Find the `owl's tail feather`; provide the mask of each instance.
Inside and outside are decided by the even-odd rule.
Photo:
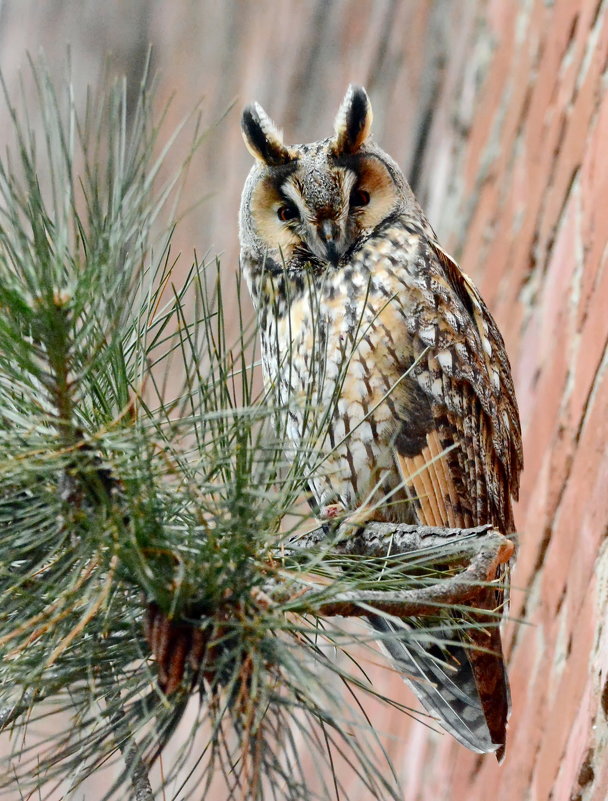
[[[413,689],[427,712],[437,718],[444,729],[466,748],[478,753],[495,753],[500,762],[504,751],[506,718],[501,736],[491,735],[466,649],[453,642],[453,634],[445,633],[446,639],[451,639],[450,644],[440,647],[434,644],[417,642],[412,636],[413,631],[405,623],[401,625],[375,615],[370,615],[369,620],[374,629],[383,634],[381,642],[388,653],[393,659],[407,684]],[[508,697],[508,689],[505,684],[505,690]]]

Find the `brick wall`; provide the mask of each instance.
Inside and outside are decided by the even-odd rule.
[[[365,83],[373,99],[376,137],[411,176],[441,240],[478,284],[504,333],[513,366],[522,415],[526,464],[516,516],[522,544],[514,580],[512,615],[525,623],[507,627],[513,705],[506,761],[499,768],[491,757],[481,758],[397,714],[381,718],[380,727],[394,736],[386,741],[404,786],[405,801],[502,801],[604,801],[608,793],[608,628],[604,624],[608,602],[608,251],[608,97],[607,92],[608,0],[344,0],[166,3],[131,0],[127,8],[117,0],[100,4],[83,0],[47,0],[44,13],[34,0],[5,0],[0,7],[0,60],[12,81],[24,52],[44,46],[53,69],[59,72],[66,42],[71,42],[77,80],[95,79],[102,52],[113,49],[117,68],[137,77],[147,39],[155,43],[154,61],[160,72],[160,100],[177,91],[172,113],[176,121],[203,94],[204,120],[213,127],[189,182],[191,194],[212,196],[182,227],[177,247],[187,254],[220,251],[228,282],[236,268],[236,221],[239,191],[250,162],[240,140],[238,118],[241,105],[256,97],[285,128],[288,139],[306,141],[326,135],[348,81]],[[348,799],[365,799],[357,783],[351,783]],[[403,685],[395,678],[394,694],[404,697]]]
[[[607,584],[608,474],[608,163],[604,154],[608,128],[607,62],[608,54],[608,3],[592,0],[560,2],[494,2],[480,7],[482,27],[472,41],[485,59],[482,82],[470,90],[474,99],[466,136],[456,141],[447,123],[435,127],[425,161],[425,185],[442,234],[475,279],[504,332],[514,369],[523,423],[526,465],[516,517],[522,545],[514,581],[512,614],[526,622],[509,630],[513,707],[507,757],[502,767],[465,755],[446,742],[434,750],[409,798],[603,800],[608,794],[608,764],[606,758],[608,695]],[[433,159],[450,143],[451,193],[433,177]],[[439,106],[455,104],[457,98],[442,95]]]

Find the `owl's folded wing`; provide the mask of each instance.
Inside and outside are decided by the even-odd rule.
[[[422,238],[420,248],[424,257],[419,284],[415,275],[409,289],[414,295],[417,311],[408,320],[408,334],[414,339],[414,353],[419,358],[413,369],[413,375],[429,401],[434,424],[426,437],[427,446],[415,456],[399,452],[399,439],[396,456],[403,478],[419,499],[421,522],[431,525],[467,526],[491,523],[505,534],[514,531],[510,497],[516,498],[523,461],[519,418],[509,364],[502,338],[490,314],[471,281],[436,244]]]
[[[506,535],[514,530],[510,496],[517,496],[522,460],[520,424],[511,375],[502,337],[472,282],[440,247],[421,236],[420,281],[414,273],[410,287],[417,312],[408,319],[408,335],[413,338],[417,360],[411,371],[429,402],[433,424],[426,434],[426,445],[416,454],[400,449],[397,436],[395,458],[406,486],[414,498],[417,516],[421,524],[460,527],[491,523]],[[465,636],[467,647],[449,646],[447,651],[457,667],[452,677],[440,668],[422,645],[414,651],[398,641],[388,649],[404,670],[418,675],[418,681],[411,682],[426,708],[439,714],[447,729],[465,744],[475,730],[476,750],[488,750],[484,744],[489,733],[491,743],[503,746],[510,700],[500,637],[496,622],[481,612]],[[502,589],[488,588],[479,606],[499,613],[503,602]],[[474,716],[481,710],[485,716],[485,727]],[[460,696],[452,691],[460,687]]]

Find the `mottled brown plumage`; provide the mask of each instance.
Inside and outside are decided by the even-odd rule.
[[[339,508],[370,519],[459,527],[491,523],[506,534],[513,532],[511,497],[517,495],[522,459],[519,420],[509,365],[501,335],[472,282],[441,247],[395,162],[370,139],[371,109],[365,90],[351,86],[337,115],[335,136],[313,144],[285,146],[280,133],[257,104],[244,110],[244,138],[256,161],[244,188],[241,210],[241,261],[260,319],[265,379],[289,410],[289,436],[310,473],[310,484],[318,509]],[[417,641],[406,620],[400,629],[377,617],[370,618],[393,657],[428,709],[437,714],[448,731],[473,750],[503,752],[509,701],[499,630],[479,613],[480,628],[471,630],[462,646],[454,645],[443,651]],[[483,606],[501,610],[501,591],[488,587]],[[445,620],[445,635],[454,639]]]

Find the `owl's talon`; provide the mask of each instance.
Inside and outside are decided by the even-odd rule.
[[[343,516],[346,510],[342,504],[338,503],[334,503],[321,508],[319,515],[319,519],[325,521],[334,520],[339,517]]]

